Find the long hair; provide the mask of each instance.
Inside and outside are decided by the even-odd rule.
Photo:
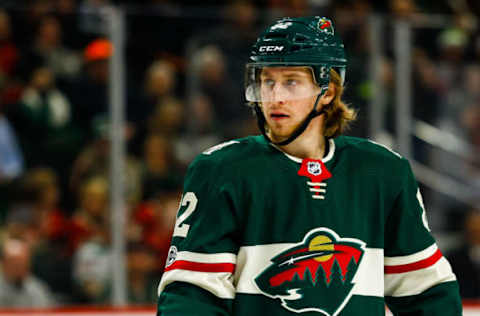
[[[355,109],[349,108],[347,104],[343,102],[342,97],[344,89],[341,82],[341,77],[335,70],[331,69],[330,72],[330,82],[334,84],[335,88],[335,96],[331,103],[324,107],[325,111],[325,126],[324,135],[328,138],[333,138],[342,134],[348,129],[350,124],[355,120],[357,116],[357,112]]]

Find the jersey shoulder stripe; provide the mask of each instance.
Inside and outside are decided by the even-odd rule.
[[[232,299],[235,297],[235,288],[232,281],[232,273],[228,272],[216,272],[218,273],[184,270],[172,270],[163,273],[158,289],[158,295],[160,296],[167,286],[175,282],[179,282],[188,283],[208,291],[219,298]]]
[[[160,295],[167,285],[174,282],[186,282],[202,288],[221,298],[233,298],[235,291],[231,281],[235,270],[237,256],[232,253],[220,253],[208,254],[185,251],[181,251],[176,254],[175,260],[165,268],[161,281],[158,288],[158,294]]]
[[[385,259],[385,265],[389,266],[402,265],[410,264],[416,262],[426,259],[430,257],[437,252],[438,248],[438,246],[434,243],[428,247],[420,251],[416,252],[412,254],[401,256],[386,256]]]
[[[235,265],[231,263],[202,263],[180,260],[178,260],[164,270],[165,271],[169,271],[177,269],[182,270],[196,271],[203,272],[228,272],[233,273],[235,269]]]
[[[417,295],[441,283],[451,282],[457,280],[448,261],[443,256],[433,264],[424,268],[401,273],[385,274],[385,296],[400,297],[415,295]]]
[[[233,273],[235,269],[236,259],[236,255],[229,253],[225,253],[207,254],[184,251],[180,251],[176,256],[175,260],[165,268],[166,272],[173,270],[185,270],[203,272],[226,272]]]
[[[399,297],[419,294],[428,289],[438,284],[456,280],[450,265],[446,259],[445,259],[435,243],[421,251],[405,256],[385,257],[385,295]]]
[[[385,269],[385,273],[388,274],[401,273],[418,270],[426,268],[433,265],[439,260],[443,257],[443,256],[440,250],[437,250],[432,256],[423,260],[414,263],[402,265],[390,266],[386,266]]]
[[[433,265],[444,256],[438,248],[436,244],[432,244],[431,246],[417,253],[405,256],[391,257],[385,257],[385,273],[388,274],[401,273],[423,269]]]

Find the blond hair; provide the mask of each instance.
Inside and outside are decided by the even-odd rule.
[[[325,114],[325,123],[324,136],[329,138],[333,138],[338,136],[345,132],[349,127],[351,123],[355,120],[357,116],[357,110],[350,108],[347,104],[343,102],[342,97],[344,89],[340,75],[336,71],[332,69],[330,71],[330,82],[334,84],[335,88],[335,96],[331,103],[324,106]]]

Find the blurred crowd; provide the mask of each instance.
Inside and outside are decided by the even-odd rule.
[[[257,133],[255,119],[244,104],[243,73],[250,47],[262,27],[280,16],[321,15],[332,16],[345,43],[350,62],[347,77],[346,100],[360,111],[360,118],[349,134],[367,137],[367,108],[373,96],[370,72],[368,20],[372,13],[381,13],[389,20],[406,20],[416,25],[413,56],[413,111],[416,118],[451,133],[474,148],[472,158],[460,160],[452,154],[438,154],[417,141],[415,155],[418,160],[437,167],[466,184],[480,185],[480,91],[480,6],[478,1],[369,0],[267,0],[203,1],[201,7],[193,1],[120,1],[98,0],[40,0],[16,1],[0,0],[0,307],[45,307],[72,304],[109,304],[111,292],[111,259],[109,181],[110,166],[109,60],[116,50],[108,39],[106,21],[101,11],[110,4],[125,6],[127,14],[126,55],[126,124],[123,132],[128,150],[124,172],[128,219],[126,223],[128,300],[130,304],[155,304],[156,288],[164,266],[182,187],[183,176],[190,161],[203,150],[224,140]],[[480,274],[480,225],[470,224],[480,218],[480,196],[468,206],[454,202],[445,203],[445,197],[426,196],[435,205],[459,209],[457,225],[465,228],[465,242],[453,260],[455,269]],[[393,51],[392,26],[385,22],[381,79],[386,98],[385,111],[387,130],[394,131],[394,93],[395,55]],[[480,297],[480,280],[464,287],[464,297]],[[433,26],[426,14],[448,17],[448,23],[443,27]]]

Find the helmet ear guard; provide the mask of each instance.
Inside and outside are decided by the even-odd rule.
[[[335,66],[326,64],[322,66],[318,66],[313,68],[314,72],[314,78],[318,85],[321,86],[328,85],[330,81],[330,76],[331,70],[333,70],[337,72],[341,79],[340,85],[341,83],[342,87],[345,83],[346,70],[346,66],[343,65],[339,66]]]

